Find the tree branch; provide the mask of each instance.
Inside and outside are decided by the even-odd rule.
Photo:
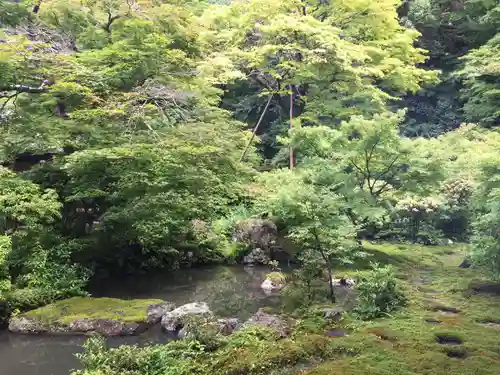
[[[369,165],[374,151],[380,140],[380,138],[377,138],[375,142],[373,144],[371,148],[369,154],[367,150],[365,150],[365,166],[367,175],[367,179],[368,187],[370,192],[373,196],[373,187],[374,187],[377,180],[376,178],[372,186],[371,181],[371,174]]]
[[[0,86],[0,92],[16,91],[18,93],[41,93],[47,91],[48,89],[43,86],[43,85],[39,87],[35,87],[24,85],[8,85],[6,86]],[[8,97],[11,95],[4,95],[0,93],[0,97]]]
[[[110,28],[113,22],[120,18],[121,17],[120,15],[112,16],[110,10],[107,11],[108,16],[108,20],[106,25],[103,26],[103,29],[109,34],[111,33],[111,29]]]
[[[16,98],[19,93],[17,92],[9,96],[4,97],[7,99],[5,101],[0,108],[0,116],[1,114],[7,105],[12,99]]]
[[[252,135],[247,144],[240,158],[240,163],[244,158],[250,146],[251,142],[252,142],[261,123],[273,97],[272,93],[269,97],[265,107],[261,114],[261,115],[252,133]]]
[[[397,160],[399,159],[399,155],[397,155],[394,159],[389,165],[385,171],[376,179],[374,183],[378,181],[385,175],[389,172],[394,165]],[[385,187],[389,184],[389,181],[386,180],[382,187],[376,191],[373,195],[377,196],[378,195],[382,192]]]

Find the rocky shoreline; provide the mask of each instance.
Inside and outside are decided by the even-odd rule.
[[[245,322],[241,322],[236,318],[217,318],[212,312],[207,304],[203,302],[195,302],[182,305],[176,308],[174,304],[166,301],[148,305],[144,310],[144,321],[126,321],[118,319],[97,319],[81,318],[67,319],[69,318],[51,320],[43,316],[43,312],[35,314],[25,314],[12,318],[9,324],[9,331],[13,333],[26,334],[48,334],[61,335],[65,334],[84,335],[98,334],[104,336],[127,336],[140,334],[155,325],[160,324],[164,332],[179,338],[186,337],[189,333],[189,327],[193,322],[192,318],[203,318],[203,324],[211,325],[219,334],[228,335],[239,329],[252,325],[266,326],[276,330],[279,335],[283,337],[288,336],[289,326],[285,320],[278,315],[267,313],[264,309],[260,309]],[[36,310],[53,307],[50,305]],[[64,301],[60,301],[58,305],[62,305]]]

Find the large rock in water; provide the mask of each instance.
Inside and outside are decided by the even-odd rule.
[[[147,323],[150,324],[155,324],[159,323],[164,315],[169,312],[175,309],[176,307],[174,303],[168,302],[161,302],[163,303],[153,304],[148,306],[147,311]]]
[[[278,272],[270,272],[266,277],[266,278],[261,285],[261,289],[263,290],[266,295],[270,295],[274,293],[283,289],[286,283],[286,279],[284,275]]]
[[[189,316],[194,316],[213,315],[209,307],[206,303],[202,302],[195,302],[193,303],[185,304],[167,313],[162,317],[161,322],[161,326],[167,331],[174,332],[183,327],[183,319]]]
[[[270,259],[266,252],[260,248],[254,248],[248,255],[244,256],[243,261],[244,264],[268,264],[270,260]]]
[[[257,325],[269,327],[275,329],[280,336],[281,337],[286,337],[290,332],[288,325],[282,318],[277,315],[267,313],[261,308],[248,320],[242,325],[242,328],[252,325]]]
[[[233,240],[248,244],[256,248],[260,248],[269,249],[276,242],[278,229],[275,224],[270,220],[256,219],[248,219],[240,221],[236,224],[233,235]]]
[[[68,324],[48,324],[39,320],[25,317],[17,317],[12,319],[9,325],[9,331],[15,333],[33,333],[31,334],[48,333],[54,334],[63,333],[69,333],[80,334],[97,333],[106,336],[125,336],[138,334],[144,331],[147,327],[147,323],[128,322],[124,322],[116,320],[104,319],[93,320],[84,318],[80,319],[75,319]]]
[[[86,334],[91,333],[96,333],[107,336],[130,335],[141,333],[148,327],[147,318],[148,306],[162,302],[161,300],[123,300],[108,298],[94,298],[76,297],[65,300],[58,301],[54,303],[28,312],[12,318],[9,324],[9,331],[17,333],[51,333],[55,334],[60,333]]]

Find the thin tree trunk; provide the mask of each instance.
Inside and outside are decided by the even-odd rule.
[[[240,163],[244,158],[251,144],[251,143],[255,137],[257,131],[264,117],[265,113],[266,113],[272,99],[273,95],[271,94],[269,98],[263,111],[262,112],[260,117],[252,133],[252,135],[245,148],[240,158]]]
[[[292,129],[293,113],[293,93],[292,86],[290,83],[290,130]],[[290,169],[293,169],[294,167],[294,152],[292,147],[290,144],[290,151],[289,149],[290,155]]]
[[[328,263],[327,265],[327,269],[329,281],[330,294],[330,298],[333,303],[335,303],[335,295],[333,283],[333,276],[331,267]]]
[[[322,247],[321,242],[317,233],[316,228],[313,228],[313,235],[315,239],[317,248],[321,256],[325,262],[325,263],[327,270],[329,282],[330,296],[331,302],[334,303],[336,302],[333,284],[333,274],[329,259],[324,252]]]

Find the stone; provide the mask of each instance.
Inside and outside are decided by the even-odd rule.
[[[347,287],[351,288],[355,286],[355,280],[354,280],[350,278],[343,278],[337,279],[333,278],[332,280],[334,288],[335,287]]]
[[[472,265],[471,261],[469,259],[465,258],[459,266],[461,268],[462,268],[466,269],[471,267]]]
[[[156,304],[161,304],[162,300],[123,300],[108,298],[73,297],[65,300],[61,300],[37,309],[32,310],[12,318],[9,324],[9,331],[20,333],[42,333],[61,334],[65,333],[80,334],[98,333],[105,336],[134,335],[142,332],[148,328],[147,317],[147,307]]]
[[[47,332],[47,329],[41,325],[37,320],[30,319],[23,317],[16,317],[10,320],[9,327],[8,327],[10,332],[17,333],[40,333]]]
[[[183,327],[183,319],[188,316],[194,316],[213,315],[209,307],[206,303],[202,302],[195,302],[193,303],[185,304],[167,313],[162,317],[161,322],[161,326],[167,331],[174,332]]]
[[[326,320],[330,320],[335,322],[339,322],[342,316],[343,310],[342,308],[329,308],[324,310],[324,317]]]
[[[252,325],[257,325],[264,326],[272,328],[276,330],[280,337],[286,337],[290,332],[288,325],[282,318],[277,315],[267,313],[261,308],[248,320],[241,327],[246,327]]]
[[[285,287],[286,281],[285,277],[280,273],[278,272],[271,272],[273,273],[268,274],[266,278],[262,283],[261,285],[261,289],[263,290],[266,295],[270,295],[274,292],[279,291]]]
[[[34,333],[32,334],[49,333],[55,334],[62,333],[84,334],[93,333],[97,333],[104,336],[126,336],[138,334],[145,328],[145,324],[130,322],[122,322],[114,320],[101,319],[97,320],[83,319],[75,319],[69,324],[55,324],[47,325],[38,320],[24,317],[17,317],[12,319],[9,325],[9,331],[15,333]]]
[[[273,294],[273,292],[280,291],[284,286],[284,284],[277,284],[268,278],[267,277],[261,285],[261,288],[267,296]]]
[[[355,286],[356,284],[354,279],[348,278],[343,278],[337,279],[333,278],[332,281],[336,302],[341,305],[344,310],[348,310],[353,308],[356,303],[357,297],[357,292]]]
[[[153,304],[148,306],[147,311],[147,323],[150,324],[156,324],[160,322],[162,317],[167,313],[175,309],[176,307],[174,303],[168,302],[162,302],[164,303]]]
[[[223,318],[215,321],[210,322],[209,324],[215,331],[215,333],[224,335],[226,336],[232,334],[235,329],[240,325],[238,318]],[[189,329],[188,325],[184,325],[177,334],[177,338],[186,338],[189,334]]]
[[[219,333],[223,335],[229,335],[233,333],[233,332],[240,324],[239,320],[236,318],[222,318],[224,319],[219,319],[217,320],[218,332]]]
[[[278,230],[275,224],[271,220],[257,219],[247,219],[238,222],[235,226],[233,236],[233,240],[251,245],[252,247],[269,249],[276,242]]]
[[[183,326],[179,331],[177,334],[177,337],[182,339],[183,338],[187,337],[187,336],[189,332],[188,333],[188,328],[187,326]]]
[[[268,264],[270,260],[270,259],[266,252],[260,248],[254,248],[248,255],[244,256],[243,261],[244,264]]]

